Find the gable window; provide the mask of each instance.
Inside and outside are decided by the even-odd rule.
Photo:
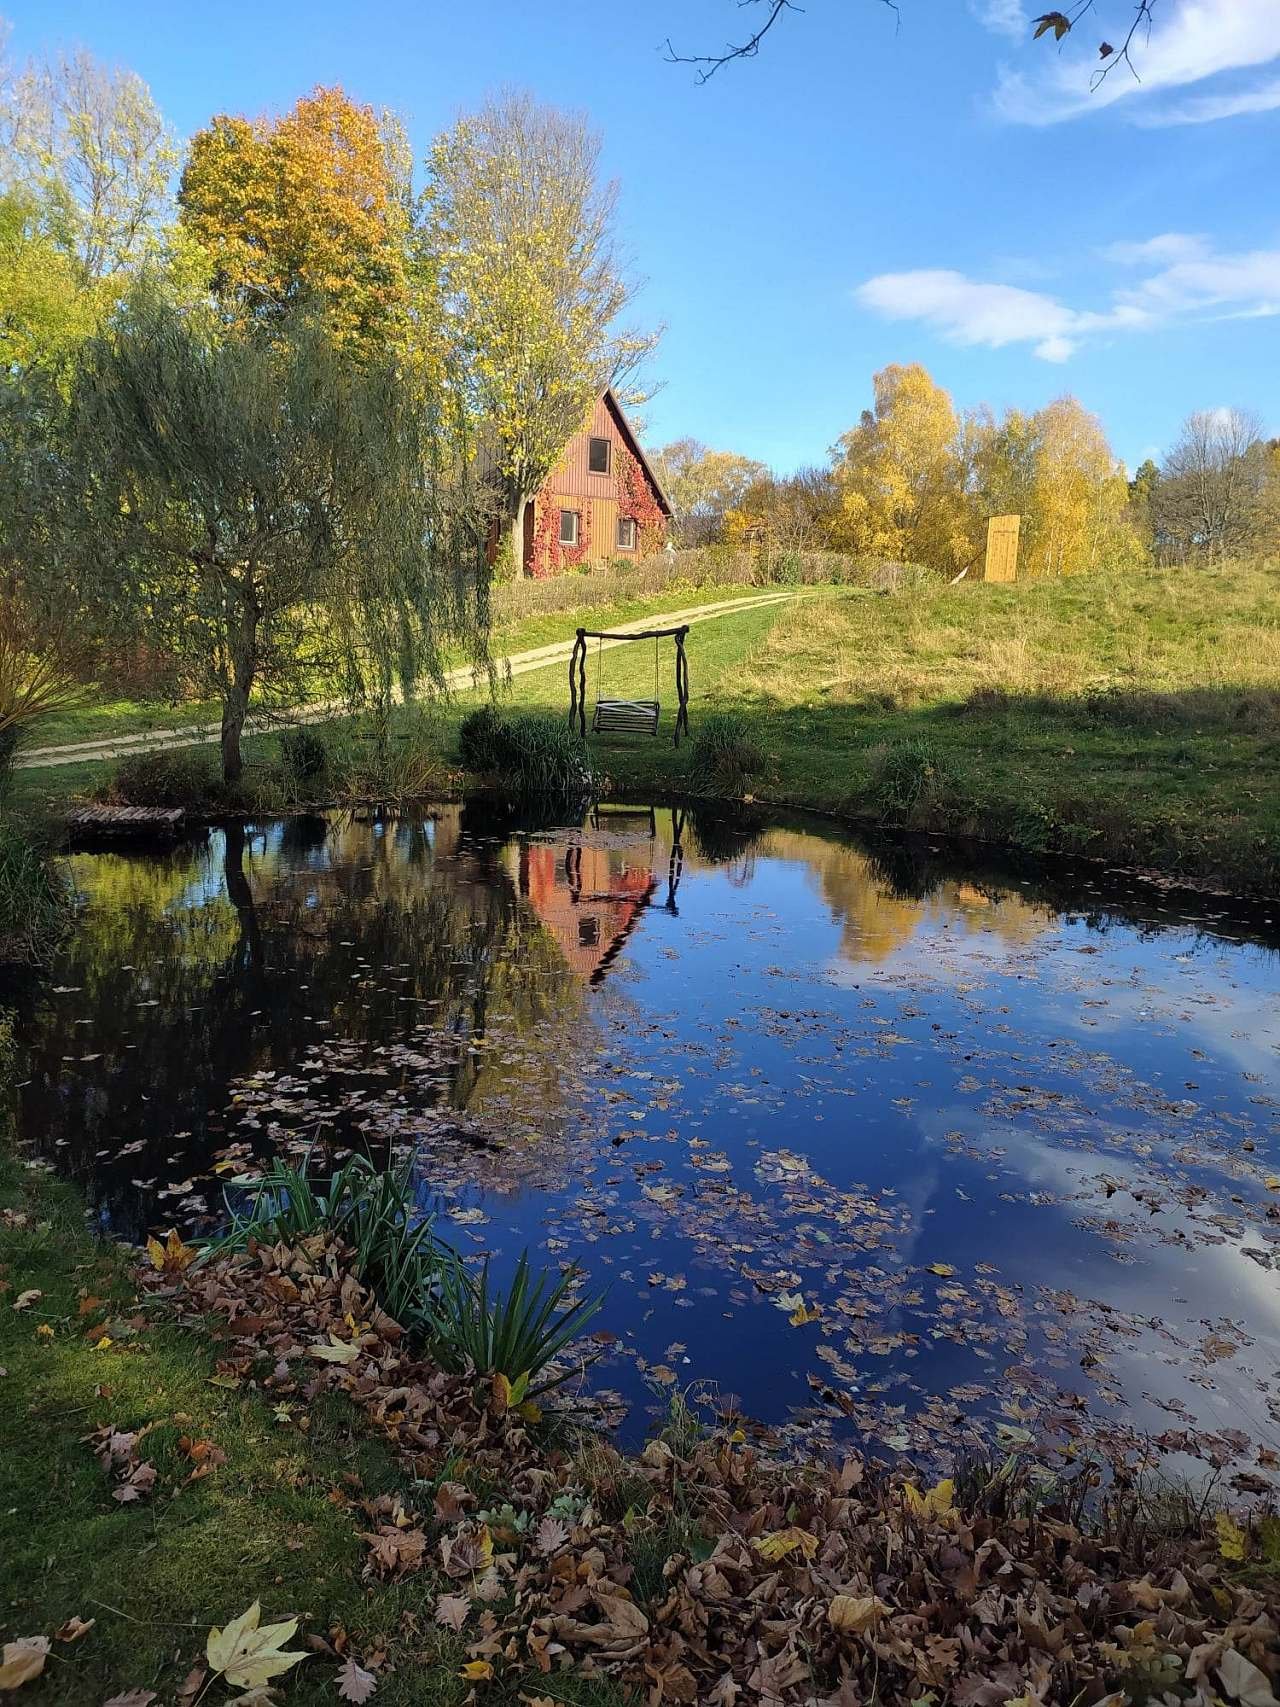
[[[607,437],[593,437],[589,438],[588,455],[588,468],[590,473],[605,475],[609,474],[611,467],[611,442]]]
[[[561,509],[560,514],[559,541],[562,546],[577,546],[579,537],[579,513],[573,510]]]
[[[634,517],[620,516],[617,521],[616,544],[618,549],[631,551],[636,549],[637,533],[637,525]]]

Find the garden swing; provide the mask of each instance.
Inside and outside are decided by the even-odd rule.
[[[586,736],[586,664],[589,639],[597,639],[596,695],[591,732],[657,735],[661,709],[658,691],[660,641],[671,637],[675,643],[675,684],[678,702],[672,743],[678,747],[682,732],[688,735],[688,668],[685,646],[688,624],[675,628],[627,633],[579,629],[569,663],[570,706],[569,725],[577,724],[581,735]],[[601,697],[601,656],[604,643],[617,644],[652,639],[654,643],[654,690],[652,699],[612,699]]]

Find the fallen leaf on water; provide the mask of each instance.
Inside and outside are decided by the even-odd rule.
[[[819,1319],[822,1313],[821,1305],[807,1306],[803,1302],[788,1318],[790,1326],[797,1327],[807,1325]]]
[[[349,1657],[338,1673],[336,1679],[339,1697],[343,1700],[354,1703],[365,1703],[376,1691],[377,1681],[373,1673],[361,1667],[353,1657]]]
[[[957,1271],[953,1265],[942,1262],[927,1264],[927,1271],[941,1277],[953,1277]]]
[[[50,1645],[48,1637],[32,1636],[4,1644],[0,1664],[0,1690],[14,1690],[38,1676],[43,1672]]]
[[[252,1689],[285,1672],[306,1656],[301,1652],[284,1652],[284,1645],[298,1630],[298,1619],[293,1619],[260,1627],[260,1602],[256,1601],[247,1610],[222,1628],[211,1629],[206,1644],[206,1653],[210,1666],[233,1686]]]

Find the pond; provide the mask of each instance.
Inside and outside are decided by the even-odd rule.
[[[71,859],[83,920],[49,972],[12,990],[26,1056],[19,1119],[25,1142],[85,1187],[101,1226],[136,1240],[148,1229],[215,1227],[225,1182],[263,1155],[321,1144],[411,1161],[419,1202],[463,1251],[507,1271],[525,1247],[544,1265],[582,1264],[589,1289],[607,1289],[591,1378],[635,1440],[678,1392],[738,1409],[784,1438],[863,1435],[884,1451],[962,1451],[1037,1437],[1199,1453],[1251,1486],[1280,1463],[1280,940],[1271,917],[1088,869],[1003,868],[925,845],[867,844],[808,823],[608,807],[566,827],[524,829],[475,804],[387,821],[303,817],[216,832],[166,851],[82,853]]]

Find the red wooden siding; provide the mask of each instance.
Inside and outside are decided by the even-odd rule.
[[[586,541],[585,551],[571,560],[597,564],[618,557],[642,556],[665,545],[669,505],[645,463],[644,457],[610,391],[598,398],[587,424],[571,441],[536,499],[540,517],[550,511],[550,536],[558,540],[560,509],[575,510],[580,516],[580,537]],[[662,529],[637,529],[636,546],[629,550],[617,545],[620,489],[619,473],[621,456],[632,457],[663,515]],[[590,439],[605,438],[611,445],[609,473],[592,473],[588,465]],[[546,535],[546,528],[526,531],[526,570],[547,572],[545,567],[533,564],[533,531]]]

